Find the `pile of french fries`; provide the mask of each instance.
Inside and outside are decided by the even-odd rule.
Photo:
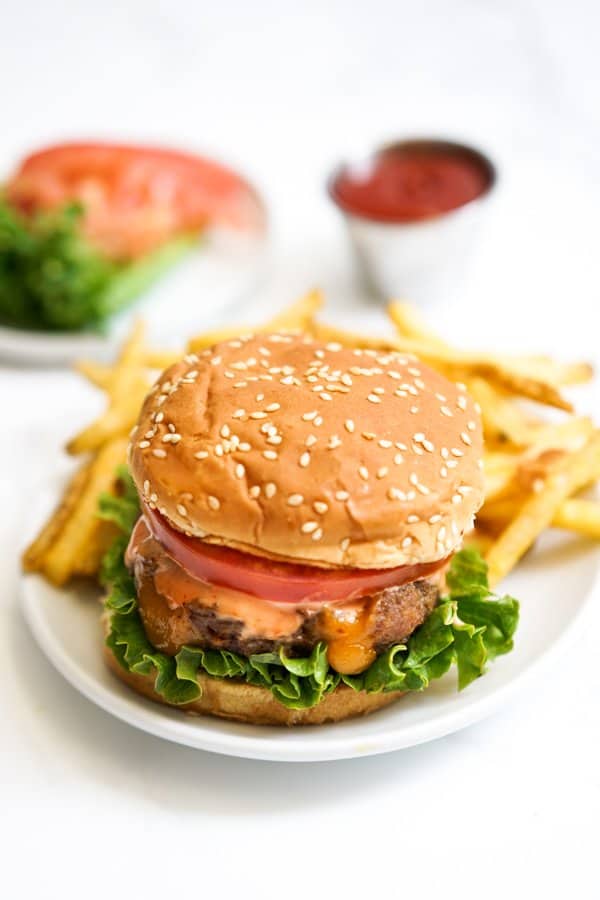
[[[452,380],[463,382],[481,408],[485,439],[485,500],[468,541],[476,545],[487,559],[492,586],[507,575],[547,527],[556,527],[600,540],[600,503],[575,496],[600,478],[600,432],[589,418],[576,415],[563,389],[589,381],[594,373],[587,363],[560,363],[546,356],[513,356],[466,351],[454,348],[426,327],[413,306],[393,301],[387,310],[395,331],[388,337],[368,337],[323,323],[316,318],[324,300],[319,291],[312,291],[263,325],[245,331],[293,331],[352,347],[398,350],[414,354]],[[156,374],[180,358],[179,353],[148,348],[142,323],[137,322],[112,366],[84,360],[76,367],[83,376],[107,395],[104,413],[67,442],[67,453],[85,458],[66,490],[62,502],[24,555],[24,569],[43,573],[53,584],[62,585],[75,576],[97,576],[101,557],[114,537],[113,525],[96,517],[98,494],[118,490],[114,475],[117,464],[125,460],[127,436],[136,421],[143,400]],[[184,352],[196,352],[244,332],[236,326],[192,336]],[[558,411],[552,420],[547,416],[550,409]]]

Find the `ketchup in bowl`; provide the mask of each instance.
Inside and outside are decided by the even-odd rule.
[[[410,223],[432,218],[463,206],[487,193],[494,181],[494,171],[489,161],[475,150],[461,145],[443,141],[414,141],[397,143],[383,148],[362,164],[344,166],[335,173],[328,186],[332,198],[342,210],[350,215],[385,223]]]

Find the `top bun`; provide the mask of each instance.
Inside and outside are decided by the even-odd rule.
[[[130,467],[139,492],[148,505],[159,510],[176,529],[205,540],[259,555],[315,565],[381,568],[439,560],[457,548],[483,499],[482,432],[478,410],[461,385],[455,385],[410,355],[395,352],[353,349],[288,334],[242,336],[185,358],[164,372],[146,398],[130,447]]]

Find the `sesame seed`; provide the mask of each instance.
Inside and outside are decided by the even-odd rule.
[[[441,521],[442,516],[439,514],[434,514],[430,516],[428,520],[429,524],[434,524],[440,521]]]
[[[399,465],[403,463],[404,459],[401,453],[397,453],[394,457],[394,463],[395,465]]]
[[[264,393],[258,393],[255,398],[256,401],[259,402],[263,401],[265,396]]]
[[[156,493],[152,493],[149,498],[152,503],[157,503],[158,501],[158,497]]]
[[[442,414],[448,417],[452,417],[454,415],[448,407],[444,405],[440,407],[440,410]]]
[[[407,520],[406,520],[408,524],[413,524],[418,522],[420,517],[415,514],[410,514],[407,518]]]
[[[168,433],[163,436],[162,441],[165,443],[171,443],[176,444],[181,441],[181,435],[177,433]]]
[[[422,442],[422,445],[427,452],[432,452],[436,449],[435,448],[434,444],[430,441],[426,439]]]
[[[373,389],[373,393],[377,394],[378,395],[382,395],[385,393],[385,389],[382,387],[377,387]]]
[[[271,482],[267,482],[264,487],[265,496],[269,499],[273,498],[277,491],[277,487],[275,483]]]
[[[387,492],[388,499],[392,500],[403,499],[404,495],[402,491],[395,487],[390,487]]]
[[[315,501],[313,504],[313,508],[317,514],[322,515],[326,513],[329,509],[328,504],[322,501]]]
[[[322,528],[318,527],[312,534],[312,539],[313,541],[317,541],[321,539],[323,535],[323,531]]]
[[[249,496],[254,499],[258,498],[261,489],[259,485],[255,485],[249,488]]]
[[[245,473],[245,466],[241,463],[237,463],[235,467],[235,474],[238,479],[242,479],[244,477]]]
[[[437,534],[437,538],[439,541],[443,541],[445,539],[446,535],[446,528],[443,524],[439,529]]]
[[[475,431],[477,426],[475,422],[471,420],[467,422],[467,429],[470,431]]]
[[[346,552],[350,545],[350,538],[346,537],[341,540],[340,545],[341,548],[343,552]]]
[[[370,393],[367,398],[369,402],[376,403],[380,403],[381,401],[380,397],[374,393]]]
[[[255,411],[250,414],[250,418],[254,420],[259,420],[267,418],[267,413],[262,411]]]
[[[309,412],[303,414],[302,416],[302,420],[307,421],[313,421],[318,414],[317,410]]]
[[[442,458],[447,459],[449,456],[449,452],[447,448],[446,447],[442,447],[440,451]]]
[[[150,441],[146,440],[143,440],[138,443],[138,447],[141,449],[144,449],[150,446]]]
[[[317,416],[314,420],[314,424],[316,427],[320,427],[323,423],[323,419],[321,416]]]
[[[293,507],[300,506],[304,501],[303,495],[297,493],[289,495],[287,500],[287,504]]]
[[[448,469],[445,467],[447,466],[442,466],[440,470],[440,475],[442,478],[446,478],[448,475]]]
[[[214,448],[214,452],[216,456],[221,457],[224,455],[224,449],[222,443],[217,443]]]
[[[479,403],[475,402],[474,405],[475,412],[479,415],[481,414],[481,407]]]
[[[453,456],[460,458],[460,457],[464,456],[464,455],[463,451],[458,448],[451,448],[451,452]]]
[[[349,499],[350,495],[347,491],[341,490],[340,490],[335,493],[335,499],[341,502],[345,502]]]
[[[355,429],[355,425],[353,420],[351,419],[347,419],[344,424],[345,429],[350,433],[353,433]]]
[[[232,415],[232,418],[237,419],[241,418],[245,416],[246,412],[243,408],[239,408],[241,409],[237,409]]]
[[[366,481],[369,479],[369,473],[367,468],[363,465],[361,465],[358,470],[358,472],[361,478]]]
[[[279,403],[274,402],[274,403],[269,404],[266,408],[267,412],[273,412],[278,411],[281,407]]]
[[[265,450],[262,455],[265,459],[270,460],[272,461],[277,459],[278,455],[275,451],[271,450]]]
[[[442,403],[444,403],[447,401],[447,397],[444,395],[440,393],[435,393],[435,397]]]
[[[155,423],[159,423],[163,421],[164,417],[164,412],[162,411],[158,411],[160,412],[155,413],[154,418]]]
[[[349,374],[345,373],[341,375],[341,381],[344,385],[348,386],[352,386],[353,382],[351,377]]]
[[[388,449],[392,447],[393,445],[392,441],[386,439],[382,439],[378,441],[378,445],[384,449]]]
[[[402,548],[408,548],[412,543],[412,537],[410,536],[406,536],[402,541],[402,545],[401,543]]]
[[[144,495],[148,495],[150,489],[150,485],[149,480],[146,479],[143,484],[143,491]]]
[[[467,401],[465,396],[464,395],[460,395],[457,400],[457,405],[462,411],[466,410],[467,405]]]
[[[220,509],[220,502],[216,496],[212,495],[208,495],[207,501],[210,508],[215,511]]]
[[[201,460],[206,459],[209,455],[208,451],[202,450],[203,451],[199,451],[194,454],[194,458]]]
[[[425,440],[425,436],[423,433],[419,432],[420,433],[415,433],[413,437],[413,440],[417,443],[423,442]]]
[[[409,410],[410,413],[413,414],[417,414],[419,411],[419,407],[417,406],[411,406]]]
[[[284,385],[290,385],[294,383],[294,379],[293,376],[289,375],[280,379],[280,383]]]
[[[225,424],[220,428],[220,433],[223,438],[229,438],[231,434],[231,430],[227,424]]]
[[[332,435],[329,439],[327,445],[327,449],[335,449],[340,446],[342,446],[342,442],[337,435]]]
[[[407,371],[412,375],[414,376],[418,376],[421,374],[420,370],[414,367],[408,367]]]
[[[305,468],[309,466],[311,457],[309,452],[305,451],[301,455],[298,462],[301,467]]]
[[[278,445],[282,443],[283,438],[279,435],[274,434],[270,434],[267,438],[267,443],[274,445]]]
[[[377,471],[376,476],[379,480],[383,478],[387,475],[389,470],[387,466],[381,466]]]
[[[153,448],[152,453],[156,458],[160,458],[162,459],[166,458],[167,454],[165,450],[159,449],[154,449]]]
[[[169,423],[167,427],[168,427],[169,432],[174,433],[175,433],[176,430],[174,425],[171,423]]]
[[[248,382],[246,381],[239,381],[234,383],[233,387],[236,388],[240,388],[247,387]]]
[[[251,445],[247,442],[240,442],[239,445],[239,450],[243,452],[249,452],[251,449]]]
[[[463,498],[462,498],[461,494],[455,493],[452,497],[452,503],[455,504],[459,504],[461,503]]]
[[[182,516],[186,517],[188,514],[186,507],[182,504],[177,504],[176,508],[178,513]]]
[[[310,521],[303,523],[301,527],[301,531],[306,534],[309,534],[315,531],[318,527],[318,523],[315,521]]]
[[[473,443],[470,437],[467,432],[462,432],[460,436],[462,441],[467,445],[469,446]]]

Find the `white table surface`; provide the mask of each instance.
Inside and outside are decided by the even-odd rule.
[[[464,136],[489,148],[503,171],[495,207],[458,295],[441,299],[428,312],[443,331],[468,344],[537,349],[599,361],[597,307],[600,289],[598,146],[598,6],[593,2],[426,0],[422,2],[158,2],[22,2],[4,6],[0,31],[1,153],[7,164],[30,146],[61,137],[102,136],[175,142],[215,152],[244,168],[264,188],[273,216],[273,260],[269,277],[250,305],[222,316],[256,318],[316,283],[328,292],[334,318],[380,327],[383,320],[354,283],[340,222],[324,196],[323,180],[336,158],[385,137],[424,132]],[[3,434],[0,446],[3,496],[0,615],[0,870],[2,897],[133,897],[190,895],[231,897],[384,896],[453,897],[598,896],[597,854],[600,729],[599,609],[593,609],[569,655],[492,719],[435,743],[380,757],[338,763],[283,765],[223,758],[168,744],[115,721],[82,698],[56,674],[35,647],[19,612],[17,562],[29,497],[55,464],[66,436],[98,407],[99,398],[68,372],[0,368]]]

